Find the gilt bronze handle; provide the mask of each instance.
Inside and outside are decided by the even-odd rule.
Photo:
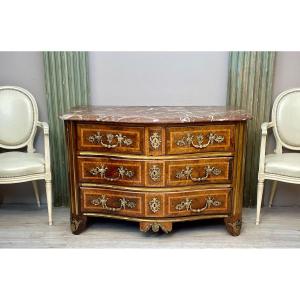
[[[187,198],[183,201],[176,205],[176,210],[180,211],[184,210],[189,211],[196,213],[200,213],[213,206],[213,207],[217,207],[221,205],[221,202],[217,200],[216,201],[213,197],[209,196],[206,200],[204,207],[200,208],[192,208],[192,201],[194,201]]]
[[[88,140],[90,143],[102,145],[104,147],[111,149],[111,148],[115,148],[122,145],[129,146],[133,143],[132,139],[129,138],[124,135],[120,134],[122,133],[114,134],[110,133],[106,134],[106,142],[103,141],[103,136],[100,132],[96,132],[98,133],[92,135],[88,137]]]
[[[176,174],[176,178],[179,179],[189,179],[193,181],[194,182],[200,182],[206,180],[210,175],[214,175],[216,176],[220,175],[222,171],[219,169],[215,167],[212,167],[208,165],[208,166],[205,167],[205,176],[196,178],[192,176],[193,168],[186,166],[184,170],[183,168],[182,170],[177,172]]]
[[[204,145],[204,137],[201,133],[196,136],[196,139],[194,135],[190,133],[187,133],[185,137],[184,135],[181,139],[177,140],[176,145],[179,146],[191,146],[195,148],[200,149],[208,147],[211,144],[224,142],[224,136],[218,135],[215,133],[209,133],[207,136],[208,141]],[[196,142],[195,144],[194,139],[195,138],[196,140]]]
[[[101,165],[101,166],[93,168],[89,171],[91,175],[95,176],[99,175],[101,179],[104,179],[110,181],[115,181],[124,179],[124,177],[130,178],[134,176],[134,172],[133,171],[123,167],[124,166],[119,166],[117,170],[118,172],[118,176],[116,177],[111,178],[106,176],[106,172],[108,168],[104,165]]]
[[[120,203],[120,206],[116,208],[107,206],[107,203],[108,199],[105,195],[101,195],[100,197],[91,200],[91,203],[96,206],[101,206],[101,208],[111,211],[119,211],[123,209],[129,208],[134,208],[136,205],[136,203],[127,199],[123,198],[119,199]]]

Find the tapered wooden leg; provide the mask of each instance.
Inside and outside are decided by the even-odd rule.
[[[269,204],[270,209],[272,206],[273,201],[276,191],[278,182],[277,181],[273,181],[272,184],[270,195]]]
[[[39,196],[38,187],[37,181],[33,181],[32,183],[33,185],[34,192],[36,199],[38,208],[39,206],[40,208],[40,200]]]
[[[161,223],[155,222],[140,222],[140,231],[145,232],[149,231],[151,228],[153,232],[158,232],[160,228],[163,232],[168,233],[172,231],[172,222],[159,222]]]
[[[70,224],[71,230],[73,234],[77,235],[84,231],[86,227],[86,225],[87,217],[83,215],[74,215],[72,216],[71,217]]]
[[[239,236],[240,234],[241,229],[242,225],[242,220],[240,215],[235,215],[237,216],[228,217],[224,219],[224,220],[226,227],[227,231],[233,236]]]
[[[51,225],[53,224],[52,219],[52,182],[47,180],[46,183],[46,196],[47,200],[48,214],[49,225]]]
[[[260,219],[260,214],[262,201],[264,185],[264,184],[263,180],[262,182],[258,182],[257,191],[257,210],[256,221],[256,225],[259,225]]]

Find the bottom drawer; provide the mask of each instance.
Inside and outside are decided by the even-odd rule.
[[[228,213],[231,207],[230,202],[231,196],[230,198],[231,189],[215,189],[211,190],[201,190],[170,193],[166,194],[166,205],[167,209],[166,213],[168,217],[174,217],[195,215],[206,214],[215,214]]]
[[[111,214],[132,217],[171,217],[190,216],[206,214],[224,214],[228,213],[230,209],[231,189],[227,188],[213,189],[201,189],[171,192],[164,192],[160,191],[156,192],[130,191],[118,189],[96,188],[89,188],[81,187],[81,207],[83,212],[88,212],[106,214]]]

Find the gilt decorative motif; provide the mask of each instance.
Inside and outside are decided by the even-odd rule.
[[[86,217],[84,216],[72,216],[70,225],[72,233],[77,234],[79,234],[85,227],[86,221]]]
[[[172,223],[166,222],[162,222],[160,223],[156,222],[150,223],[152,222],[143,222],[141,223],[140,224],[140,230],[144,232],[146,232],[150,230],[150,229],[154,232],[158,232],[160,228],[163,232],[168,233],[172,231]]]
[[[149,174],[150,178],[154,181],[159,181],[161,176],[161,172],[160,169],[157,165],[153,165],[149,170]]]
[[[123,167],[123,166],[118,167],[117,171],[118,175],[117,177],[108,177],[107,178],[106,173],[108,169],[105,165],[101,165],[101,166],[93,168],[89,171],[91,175],[95,176],[99,175],[101,179],[104,179],[109,181],[113,181],[122,180],[127,177],[127,178],[131,178],[134,176],[134,172],[133,171]]]
[[[152,198],[149,202],[149,205],[150,209],[153,213],[157,213],[160,209],[160,200],[156,198]]]
[[[152,149],[156,150],[160,147],[162,140],[161,142],[161,138],[159,134],[160,133],[154,132],[153,133],[150,137],[149,139],[150,143]]]
[[[78,219],[80,220],[78,220],[74,218],[71,220],[71,228],[72,232],[73,232],[77,231],[79,227],[82,222],[82,220]]]
[[[234,217],[233,217],[225,219],[225,223],[228,231],[231,235],[236,236],[238,236],[240,233],[242,225],[242,223],[241,218],[240,220],[238,216]]]
[[[101,195],[100,197],[91,200],[91,203],[96,206],[101,206],[101,208],[111,211],[119,211],[123,209],[129,208],[130,209],[134,208],[136,205],[136,203],[132,201],[128,200],[123,197],[124,198],[119,199],[120,203],[120,206],[116,208],[114,207],[109,207],[107,204],[108,199],[105,195]]]
[[[224,141],[224,136],[218,135],[214,133],[210,133],[205,137],[207,137],[207,141],[208,142],[204,143],[204,135],[200,133],[196,137],[192,134],[191,133],[187,133],[185,137],[184,135],[181,139],[177,140],[176,145],[179,146],[191,146],[195,148],[200,149],[205,148],[212,144],[216,143],[220,143]]]
[[[120,133],[116,134],[108,133],[106,135],[106,142],[104,142],[103,137],[105,136],[98,132],[97,133],[92,135],[88,137],[88,140],[90,143],[102,145],[102,146],[110,149],[111,148],[115,148],[119,146],[124,146],[122,145],[128,146],[132,145],[133,142],[132,139],[131,139]]]
[[[200,182],[205,180],[209,178],[210,174],[211,175],[217,176],[221,174],[222,170],[215,167],[212,167],[208,165],[204,168],[205,174],[205,176],[196,178],[192,176],[193,168],[188,166],[184,167],[186,168],[181,170],[176,173],[176,178],[179,179],[189,179],[195,182]]]
[[[221,202],[217,200],[216,200],[212,197],[209,196],[206,200],[204,207],[200,208],[192,208],[192,202],[194,201],[187,198],[183,201],[176,205],[175,209],[179,211],[185,210],[197,213],[200,213],[211,207],[217,207],[221,205]]]

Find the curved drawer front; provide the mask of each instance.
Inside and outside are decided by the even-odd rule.
[[[198,185],[212,183],[231,183],[232,177],[232,162],[234,160],[230,157],[206,158],[178,160],[137,160],[109,158],[95,157],[78,157],[79,181],[83,183],[91,183],[139,187],[166,187],[185,186]]]
[[[89,182],[103,184],[121,185],[132,186],[145,186],[144,177],[144,163],[139,161],[121,159],[105,158],[100,158],[78,157],[79,175],[79,182]]]
[[[142,193],[130,192],[117,190],[94,188],[81,188],[81,207],[83,208],[83,212],[99,213],[117,215],[137,217],[142,217],[144,214],[144,194]]]
[[[230,195],[231,189],[218,189],[198,190],[178,192],[142,192],[124,191],[119,189],[93,188],[81,188],[81,197],[83,212],[98,213],[110,215],[118,215],[132,217],[149,217],[153,218],[168,217],[193,216],[209,214],[227,214],[230,208]]]
[[[92,151],[105,152],[118,153],[139,154],[143,154],[144,150],[144,127],[131,127],[111,126],[96,124],[83,124],[79,123],[77,126],[77,146],[80,151]]]
[[[219,158],[206,158],[196,159],[176,160],[166,161],[166,167],[167,173],[166,186],[179,186],[196,185],[210,183],[230,183],[232,179],[232,163],[233,159],[230,157],[221,157]]]
[[[206,125],[202,126],[180,127],[168,127],[166,130],[166,138],[167,142],[166,149],[166,154],[179,154],[192,153],[213,152],[217,152],[234,151],[234,125]]]
[[[167,193],[166,198],[167,207],[166,212],[167,216],[172,217],[187,216],[207,214],[228,213],[230,208],[230,189],[215,189],[211,190],[193,191],[189,191],[178,193]]]

